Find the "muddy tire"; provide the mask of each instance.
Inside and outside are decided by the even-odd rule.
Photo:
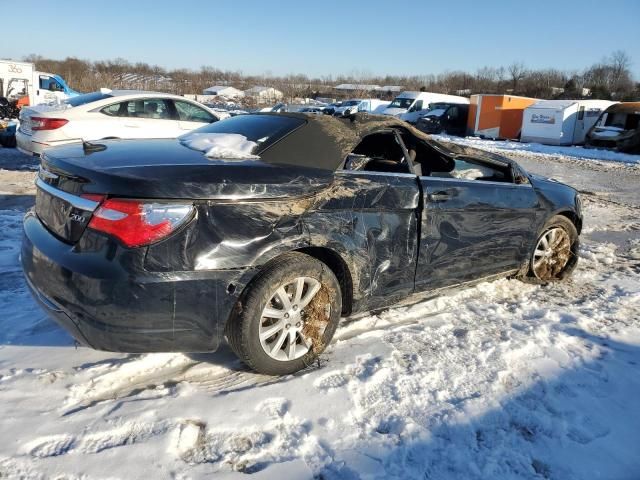
[[[576,267],[578,259],[579,237],[575,225],[566,217],[558,215],[551,218],[544,226],[538,236],[528,264],[528,270],[518,278],[526,282],[537,284],[546,284],[566,280]]]
[[[339,284],[333,272],[322,262],[305,254],[294,252],[282,256],[268,263],[256,276],[244,291],[226,328],[227,339],[232,349],[243,362],[256,371],[270,375],[281,375],[290,374],[311,365],[332,339],[339,321],[342,307],[342,298]]]

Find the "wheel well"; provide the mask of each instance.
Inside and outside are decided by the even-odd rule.
[[[570,211],[562,211],[564,212],[560,212],[556,215],[560,215],[565,217],[569,219],[574,225],[575,226],[578,233],[579,235],[581,232],[582,226],[582,222],[581,220],[574,212]]]
[[[340,285],[342,296],[342,315],[348,315],[352,312],[353,290],[353,286],[351,274],[347,265],[340,255],[330,249],[322,247],[304,247],[295,251],[307,254],[322,262],[330,268],[335,275]]]

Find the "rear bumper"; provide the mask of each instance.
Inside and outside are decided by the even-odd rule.
[[[21,152],[27,155],[36,155],[39,153],[34,152],[32,143],[31,136],[24,133],[19,130],[16,133],[16,148]]]
[[[236,270],[160,273],[129,270],[126,262],[119,262],[112,252],[81,252],[74,246],[61,241],[47,230],[33,212],[29,212],[25,218],[21,260],[25,276],[35,298],[43,309],[81,344],[100,350],[127,352],[203,352],[216,350],[222,339],[225,325],[251,272],[247,270]]]
[[[18,129],[16,133],[16,141],[18,150],[28,155],[40,156],[44,151],[46,149],[62,145],[81,142],[81,139],[51,140],[40,139],[39,136],[30,135],[22,132]]]

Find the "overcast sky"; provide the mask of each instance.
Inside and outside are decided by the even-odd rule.
[[[273,74],[304,73],[311,76],[363,73],[372,74],[418,75],[456,70],[475,71],[478,67],[507,65],[517,60],[530,68],[551,67],[579,71],[617,50],[625,50],[631,58],[633,75],[640,81],[640,0],[512,1],[371,1],[325,0],[321,2],[299,1],[265,1],[111,0],[102,3],[76,0],[53,2],[21,0],[10,4],[17,14],[1,24],[0,58],[19,59],[31,53],[59,59],[70,56],[93,60],[121,57],[133,62],[146,62],[168,68],[198,68],[203,65],[255,74]],[[0,8],[6,13],[9,2],[0,0]]]

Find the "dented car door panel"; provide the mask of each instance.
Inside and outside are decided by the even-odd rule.
[[[410,293],[414,287],[414,268],[417,255],[417,221],[416,210],[419,204],[420,196],[416,176],[408,174],[393,174],[373,172],[354,172],[344,171],[337,173],[333,185],[323,194],[319,195],[316,206],[305,217],[304,221],[310,235],[309,241],[311,245],[331,248],[345,259],[351,272],[354,291],[354,310],[377,307],[392,302],[394,298]]]
[[[421,177],[425,207],[422,213],[421,226],[420,254],[417,267],[416,284],[418,288],[438,288],[517,268],[526,259],[532,238],[531,226],[535,224],[538,201],[533,188],[528,184],[520,185],[508,183],[425,177]]]

